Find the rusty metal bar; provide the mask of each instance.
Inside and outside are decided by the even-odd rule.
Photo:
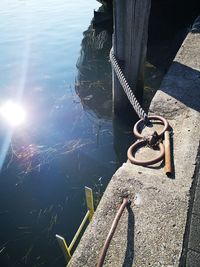
[[[122,203],[115,217],[110,230],[108,234],[105,242],[100,254],[97,265],[96,267],[102,267],[104,262],[105,257],[110,243],[114,234],[119,221],[123,212],[125,208],[128,204],[129,202],[128,198],[124,198]]]
[[[165,142],[165,173],[168,175],[172,173],[171,157],[170,141],[170,133],[167,129],[164,134]]]

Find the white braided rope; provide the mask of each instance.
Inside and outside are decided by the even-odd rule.
[[[142,108],[140,104],[133,93],[120,67],[114,54],[113,47],[110,52],[110,60],[113,68],[119,81],[125,92],[127,96],[135,111],[139,117],[141,119],[147,120],[147,115],[143,109]]]

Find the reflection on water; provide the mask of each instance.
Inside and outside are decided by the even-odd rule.
[[[91,24],[87,30],[83,34],[83,38],[81,46],[80,56],[77,63],[78,73],[76,80],[75,90],[80,98],[82,104],[85,109],[89,109],[95,112],[98,117],[107,119],[111,118],[112,105],[111,76],[111,67],[109,61],[109,52],[111,48],[112,42],[112,29],[112,6],[107,6],[103,8],[103,5],[97,12],[95,11],[93,20]]]

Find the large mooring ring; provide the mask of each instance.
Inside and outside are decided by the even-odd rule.
[[[149,121],[153,120],[157,120],[162,122],[164,126],[164,127],[160,133],[159,132],[158,137],[161,137],[167,129],[169,126],[169,125],[168,121],[164,118],[160,116],[154,115],[152,116],[148,116]],[[134,135],[138,138],[140,139],[144,137],[139,131],[139,127],[142,122],[144,122],[144,119],[140,119],[134,126],[133,131]]]
[[[156,158],[149,160],[144,161],[140,160],[137,160],[134,155],[136,151],[138,148],[143,146],[147,144],[147,141],[145,140],[140,140],[134,143],[134,144],[130,146],[127,152],[127,156],[128,158],[131,162],[132,163],[136,165],[146,166],[155,164],[156,163],[157,163],[163,159],[165,152],[164,145],[161,143],[158,144],[159,150],[160,148],[160,153]]]

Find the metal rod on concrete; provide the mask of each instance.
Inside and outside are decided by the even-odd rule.
[[[170,133],[167,129],[164,134],[165,144],[165,172],[167,175],[171,174],[172,170],[171,159],[171,155],[170,140]]]
[[[148,24],[151,2],[151,0],[114,0],[114,26],[113,43],[114,53],[118,61],[127,81],[140,103],[143,95],[144,71],[144,66],[146,58],[147,43],[148,31]],[[113,108],[114,114],[121,116],[132,110],[131,104],[129,102],[116,76],[113,71],[113,101],[114,103]]]
[[[115,217],[110,230],[107,237],[103,247],[100,254],[97,265],[96,267],[102,267],[104,262],[105,257],[110,243],[112,238],[114,234],[119,221],[123,212],[125,208],[129,203],[129,202],[128,198],[124,198],[122,203]]]

